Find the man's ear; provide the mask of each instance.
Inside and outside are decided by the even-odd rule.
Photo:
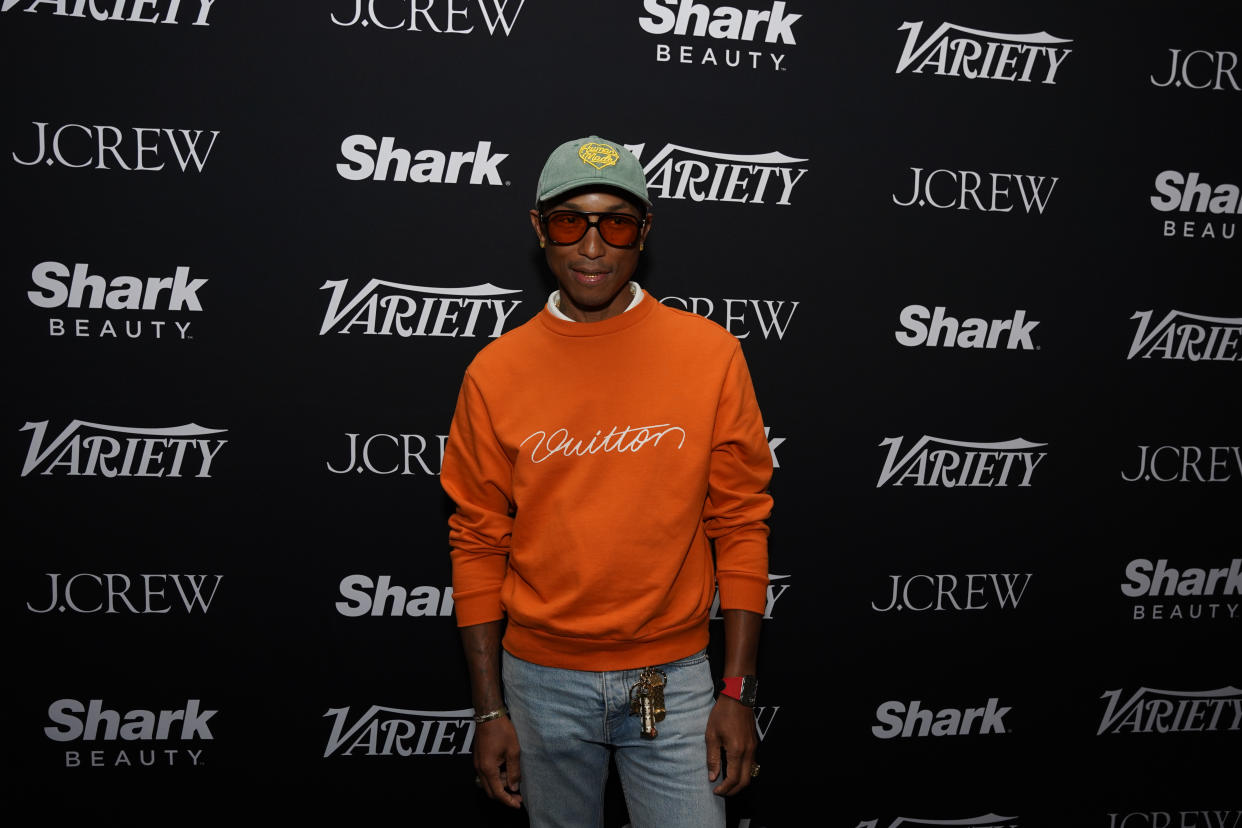
[[[535,209],[530,209],[529,215],[532,226],[539,240],[540,246],[544,247],[546,243],[546,239],[544,233],[544,229],[540,217],[539,211]]]

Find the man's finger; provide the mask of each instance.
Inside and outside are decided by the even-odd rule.
[[[506,754],[505,763],[507,787],[511,790],[516,791],[520,789],[521,774],[520,761],[520,751],[514,750]]]
[[[734,751],[726,751],[725,758],[724,778],[714,792],[723,795],[729,795],[735,791],[741,772],[741,756]]]
[[[707,767],[709,771],[709,782],[715,782],[719,774],[721,761],[721,749],[719,739],[713,734],[709,732],[706,737],[707,751]]]
[[[521,802],[521,797],[507,790],[508,783],[507,774],[503,768],[496,768],[483,778],[489,797],[498,800],[511,807],[518,808]]]

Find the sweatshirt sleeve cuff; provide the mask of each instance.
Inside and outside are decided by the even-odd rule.
[[[769,579],[766,532],[758,532],[746,536],[717,540],[717,583],[720,595],[720,606],[722,610],[735,609],[748,610],[762,615],[766,610]]]
[[[474,591],[465,594],[459,593],[454,593],[454,610],[457,620],[457,626],[462,627],[486,623],[503,619],[505,615],[501,604],[499,591],[486,590],[488,591]]]

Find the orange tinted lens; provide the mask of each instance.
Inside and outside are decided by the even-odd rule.
[[[587,219],[583,216],[574,213],[564,212],[557,212],[550,215],[547,220],[547,229],[549,237],[555,243],[566,244],[578,241],[584,234],[587,227]]]
[[[621,247],[627,247],[632,245],[637,241],[639,234],[639,224],[633,217],[622,214],[609,214],[600,216],[599,221],[599,230],[605,241],[611,245]]]

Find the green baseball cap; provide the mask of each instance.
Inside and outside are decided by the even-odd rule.
[[[573,190],[596,185],[618,188],[637,197],[647,207],[651,206],[643,170],[637,158],[621,144],[592,135],[587,137],[566,142],[555,149],[546,161],[538,181],[536,205]]]

